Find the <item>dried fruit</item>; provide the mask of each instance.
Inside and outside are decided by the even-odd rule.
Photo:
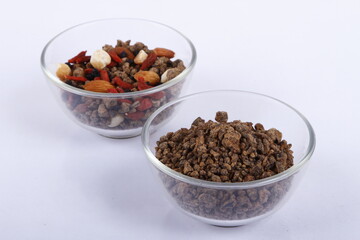
[[[118,99],[118,102],[123,102],[131,104],[134,103],[129,99]]]
[[[132,60],[135,58],[134,54],[128,49],[124,47],[115,47],[114,49],[116,53],[116,54],[121,56],[122,53],[125,52],[127,57],[128,58]]]
[[[111,61],[111,63],[106,66],[109,68],[113,67],[117,65],[117,62],[113,61]]]
[[[110,81],[108,74],[109,73],[105,70],[101,70],[99,71],[100,73],[100,78],[105,81],[109,81],[108,82]]]
[[[89,62],[91,58],[91,56],[82,56],[77,58],[76,57],[75,63],[82,63]]]
[[[98,69],[96,70],[101,70],[109,64],[111,63],[111,58],[109,54],[105,51],[101,49],[99,49],[94,52],[91,57],[90,62],[94,68]]]
[[[157,92],[150,95],[148,96],[151,97],[153,99],[158,100],[164,97],[165,95],[164,91],[159,91],[161,92]]]
[[[170,68],[175,68],[181,71],[185,69],[184,63],[179,59],[173,61],[169,59],[173,53],[171,50],[158,48],[154,51],[141,42],[130,44],[130,41],[124,41],[118,40],[115,46],[105,45],[94,52],[91,56],[86,56],[88,51],[82,51],[72,58],[62,66],[63,69],[58,71],[57,76],[64,81],[64,83],[76,88],[90,91],[106,93],[108,97],[99,98],[83,97],[70,93],[64,93],[63,99],[66,103],[66,105],[81,122],[89,126],[106,129],[133,129],[142,127],[148,116],[158,108],[167,102],[177,97],[180,93],[182,84],[176,84],[162,91],[149,91],[149,93],[145,93],[149,89],[161,84],[160,79],[164,72]],[[131,93],[138,91],[144,91],[141,98],[133,97],[126,97]],[[120,117],[116,114],[119,114],[125,119],[118,125]],[[170,75],[164,75],[168,81]],[[168,117],[164,114],[163,118]],[[155,52],[159,53],[158,57]]]
[[[123,89],[120,87],[116,87],[116,89],[118,92],[119,93],[124,93],[125,92],[124,89]]]
[[[157,58],[157,56],[154,52],[150,52],[145,60],[142,64],[140,68],[140,70],[145,70],[147,69],[154,64]]]
[[[65,76],[67,76],[71,74],[71,68],[66,64],[58,64],[58,69],[57,67],[56,73],[57,77],[63,81],[64,79],[65,81]]]
[[[120,78],[119,77],[115,77],[111,80],[115,83],[120,87],[123,89],[132,89],[133,87],[133,85],[129,83],[125,82]]]
[[[142,81],[143,82],[138,82],[138,87],[137,85],[138,90],[141,90],[139,91],[144,90],[151,88],[153,87],[149,85]]]
[[[68,60],[69,63],[76,63],[77,59],[84,57],[85,57],[87,51],[82,51],[74,57]]]
[[[134,63],[137,64],[141,64],[145,61],[148,56],[148,55],[144,50],[140,50],[136,57],[134,59]]]
[[[153,50],[158,57],[162,57],[173,58],[175,56],[175,52],[174,52],[171,50],[164,48],[156,48]]]
[[[130,119],[133,120],[139,120],[145,116],[145,114],[146,113],[142,112],[138,111],[140,112],[125,113],[125,117]]]
[[[122,62],[122,60],[117,54],[114,49],[112,49],[109,51],[108,52],[112,60],[118,63]]]
[[[118,93],[118,91],[114,88],[110,89],[108,89],[108,93]]]
[[[94,81],[89,81],[84,85],[84,89],[88,91],[98,92],[102,92],[104,93],[108,92],[109,89],[115,88],[110,82],[102,80],[92,80]]]
[[[111,81],[111,84],[115,86],[115,90],[120,93],[124,92],[144,90],[168,81],[177,75],[185,69],[183,62],[179,59],[174,61],[169,60],[175,53],[171,50],[164,48],[157,48],[153,50],[149,50],[147,46],[140,42],[130,45],[130,40],[125,42],[118,40],[116,47],[109,45],[105,45],[100,49],[95,51],[92,56],[86,56],[87,51],[82,51],[68,61],[65,66],[67,75],[58,72],[59,78],[65,81],[64,76],[85,77],[88,81],[99,80]],[[83,78],[74,78],[75,81],[66,81],[67,84],[84,90],[83,82],[87,81]],[[140,71],[150,71],[153,73],[142,73],[136,74]],[[121,80],[113,81],[113,77],[120,77]],[[139,82],[134,83],[134,78]],[[142,78],[144,83],[139,83]],[[159,105],[156,101],[155,105]],[[134,55],[136,52],[136,58]]]
[[[68,80],[79,81],[84,82],[88,81],[85,77],[81,77],[71,76],[65,76],[65,79]]]
[[[85,76],[88,80],[95,80],[93,79],[100,76],[100,75],[99,71],[94,68],[88,68],[84,70]]]
[[[143,79],[143,81],[148,83],[154,86],[160,82],[160,78],[158,74],[152,71],[138,71],[134,76],[134,78],[138,81],[142,79]]]
[[[140,105],[137,108],[138,111],[144,111],[152,107],[153,106],[152,101],[148,98],[144,98],[140,101]]]

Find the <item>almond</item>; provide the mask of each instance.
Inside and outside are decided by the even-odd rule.
[[[137,81],[141,81],[142,80],[151,84],[151,85],[155,85],[159,83],[160,82],[160,78],[158,74],[152,71],[138,71],[134,76],[134,77]]]
[[[115,88],[110,82],[102,80],[93,80],[88,82],[84,85],[84,89],[88,91],[99,92],[107,93],[109,89],[111,89]]]
[[[175,56],[175,52],[174,52],[171,50],[164,48],[156,48],[153,50],[158,57],[162,57],[173,58]]]

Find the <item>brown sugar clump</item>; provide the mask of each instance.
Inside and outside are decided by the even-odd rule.
[[[181,173],[194,178],[210,181],[219,182],[247,182],[272,176],[286,170],[293,165],[293,153],[291,149],[291,145],[287,141],[282,139],[282,133],[274,128],[267,130],[264,129],[263,125],[258,123],[254,125],[250,122],[243,122],[236,120],[228,123],[228,116],[227,112],[220,111],[216,113],[215,122],[210,120],[206,122],[199,117],[194,121],[189,129],[183,128],[173,133],[169,133],[161,138],[157,143],[156,152],[156,157],[165,165]]]

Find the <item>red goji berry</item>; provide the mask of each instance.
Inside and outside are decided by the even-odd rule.
[[[107,65],[108,68],[113,67],[117,65],[117,62],[113,61],[111,61],[110,64]]]
[[[77,63],[82,63],[89,62],[91,58],[91,56],[82,56],[75,59],[76,64]]]
[[[145,113],[143,112],[138,111],[138,112],[129,113],[125,113],[125,117],[132,120],[139,120],[145,116]]]
[[[137,110],[142,111],[144,111],[152,107],[153,105],[152,101],[148,98],[143,98],[140,102],[140,104],[137,108]]]
[[[118,99],[118,102],[122,102],[132,104],[132,101],[129,99]]]
[[[100,76],[101,80],[102,80],[110,82],[109,75],[108,77],[108,72],[105,70],[100,70],[99,73],[100,71]]]
[[[115,77],[111,80],[113,81],[120,87],[124,89],[132,89],[133,87],[133,85],[129,83],[125,82],[119,77]]]
[[[110,89],[108,89],[108,93],[118,93],[118,91],[114,88]]]
[[[143,97],[139,97],[137,98],[136,99],[135,97],[134,102],[137,101],[141,102],[143,99]]]
[[[102,78],[100,77],[95,77],[94,80],[102,80]]]
[[[85,56],[87,51],[82,51],[74,57],[68,60],[69,63],[74,63],[77,61],[75,60],[81,57],[84,57]]]
[[[164,97],[165,95],[164,91],[159,91],[161,92],[157,92],[149,95],[148,96],[153,99],[158,100]]]
[[[120,87],[116,87],[117,91],[120,93],[124,93],[125,92],[124,89],[123,89]]]
[[[154,52],[150,52],[146,59],[145,60],[142,64],[140,68],[140,70],[145,70],[147,69],[154,64],[157,58],[157,56]]]
[[[65,76],[65,79],[69,80],[80,81],[85,82],[89,80],[84,77],[80,77],[70,76]]]
[[[140,81],[138,81],[138,87],[137,85],[138,90],[141,90],[139,91],[144,90],[151,88],[153,87],[149,85],[144,82]]]
[[[93,73],[93,69],[91,68],[86,68],[84,71],[85,74],[92,74]]]
[[[122,60],[117,54],[114,49],[113,49],[108,52],[108,53],[113,61],[118,62],[116,63],[121,63],[122,61]]]

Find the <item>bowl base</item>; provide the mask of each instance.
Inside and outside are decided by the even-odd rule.
[[[141,135],[141,133],[129,135],[113,135],[101,134],[99,133],[97,134],[103,137],[114,139],[127,139],[137,137]]]
[[[96,133],[101,136],[104,137],[115,139],[126,139],[136,137],[142,134],[141,133],[142,128],[127,129],[123,130],[119,129],[120,130],[103,129],[90,126],[83,123],[77,122],[80,126],[92,132]]]
[[[182,209],[181,208],[182,212],[183,212],[188,215],[207,224],[212,225],[218,227],[228,228],[233,227],[238,227],[249,224],[253,222],[257,221],[269,216],[270,215],[274,212],[274,209],[264,214],[254,217],[245,219],[235,220],[224,220],[214,219],[202,217],[201,216],[190,213]]]

